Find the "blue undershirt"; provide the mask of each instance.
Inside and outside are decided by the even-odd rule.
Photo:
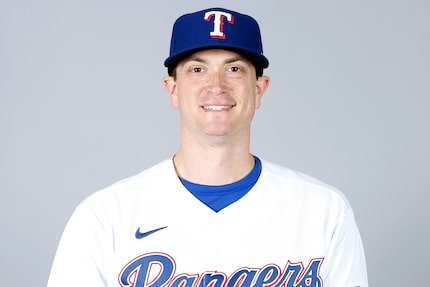
[[[198,184],[190,182],[180,177],[179,178],[184,186],[197,198],[211,209],[217,212],[228,206],[243,197],[256,183],[261,173],[262,167],[260,159],[254,155],[255,161],[255,165],[249,174],[241,180],[230,184],[215,186]]]

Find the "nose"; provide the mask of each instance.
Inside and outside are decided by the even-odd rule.
[[[212,91],[216,92],[220,92],[224,90],[225,89],[226,83],[225,74],[221,71],[215,71],[209,75],[208,84]]]

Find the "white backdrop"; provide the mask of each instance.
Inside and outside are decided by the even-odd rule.
[[[252,151],[261,157],[309,174],[340,188],[345,194],[354,208],[366,250],[370,286],[425,286],[430,251],[430,188],[428,178],[430,174],[429,98],[430,94],[430,2],[425,0],[302,1],[257,1],[77,0],[22,0],[14,1],[0,0],[0,206],[1,286],[44,286],[63,229],[75,206],[89,194],[118,180],[136,173],[173,154],[178,146],[178,115],[171,107],[161,81],[166,72],[162,64],[167,55],[172,23],[180,14],[214,6],[221,6],[253,15],[261,24],[265,52],[271,63],[267,73],[272,79],[271,85],[255,118],[252,145]]]

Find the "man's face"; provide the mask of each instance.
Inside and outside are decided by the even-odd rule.
[[[264,76],[257,78],[254,65],[242,55],[231,51],[219,49],[212,49],[196,52],[183,60],[176,66],[176,80],[172,77],[166,77],[164,83],[170,95],[172,106],[179,109],[181,121],[181,131],[183,136],[190,136],[219,137],[249,135],[250,124],[256,108],[260,107],[260,100],[269,82],[268,77]]]

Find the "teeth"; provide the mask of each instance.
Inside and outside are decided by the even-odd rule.
[[[206,110],[215,111],[220,111],[229,109],[233,106],[204,106],[202,107]]]

